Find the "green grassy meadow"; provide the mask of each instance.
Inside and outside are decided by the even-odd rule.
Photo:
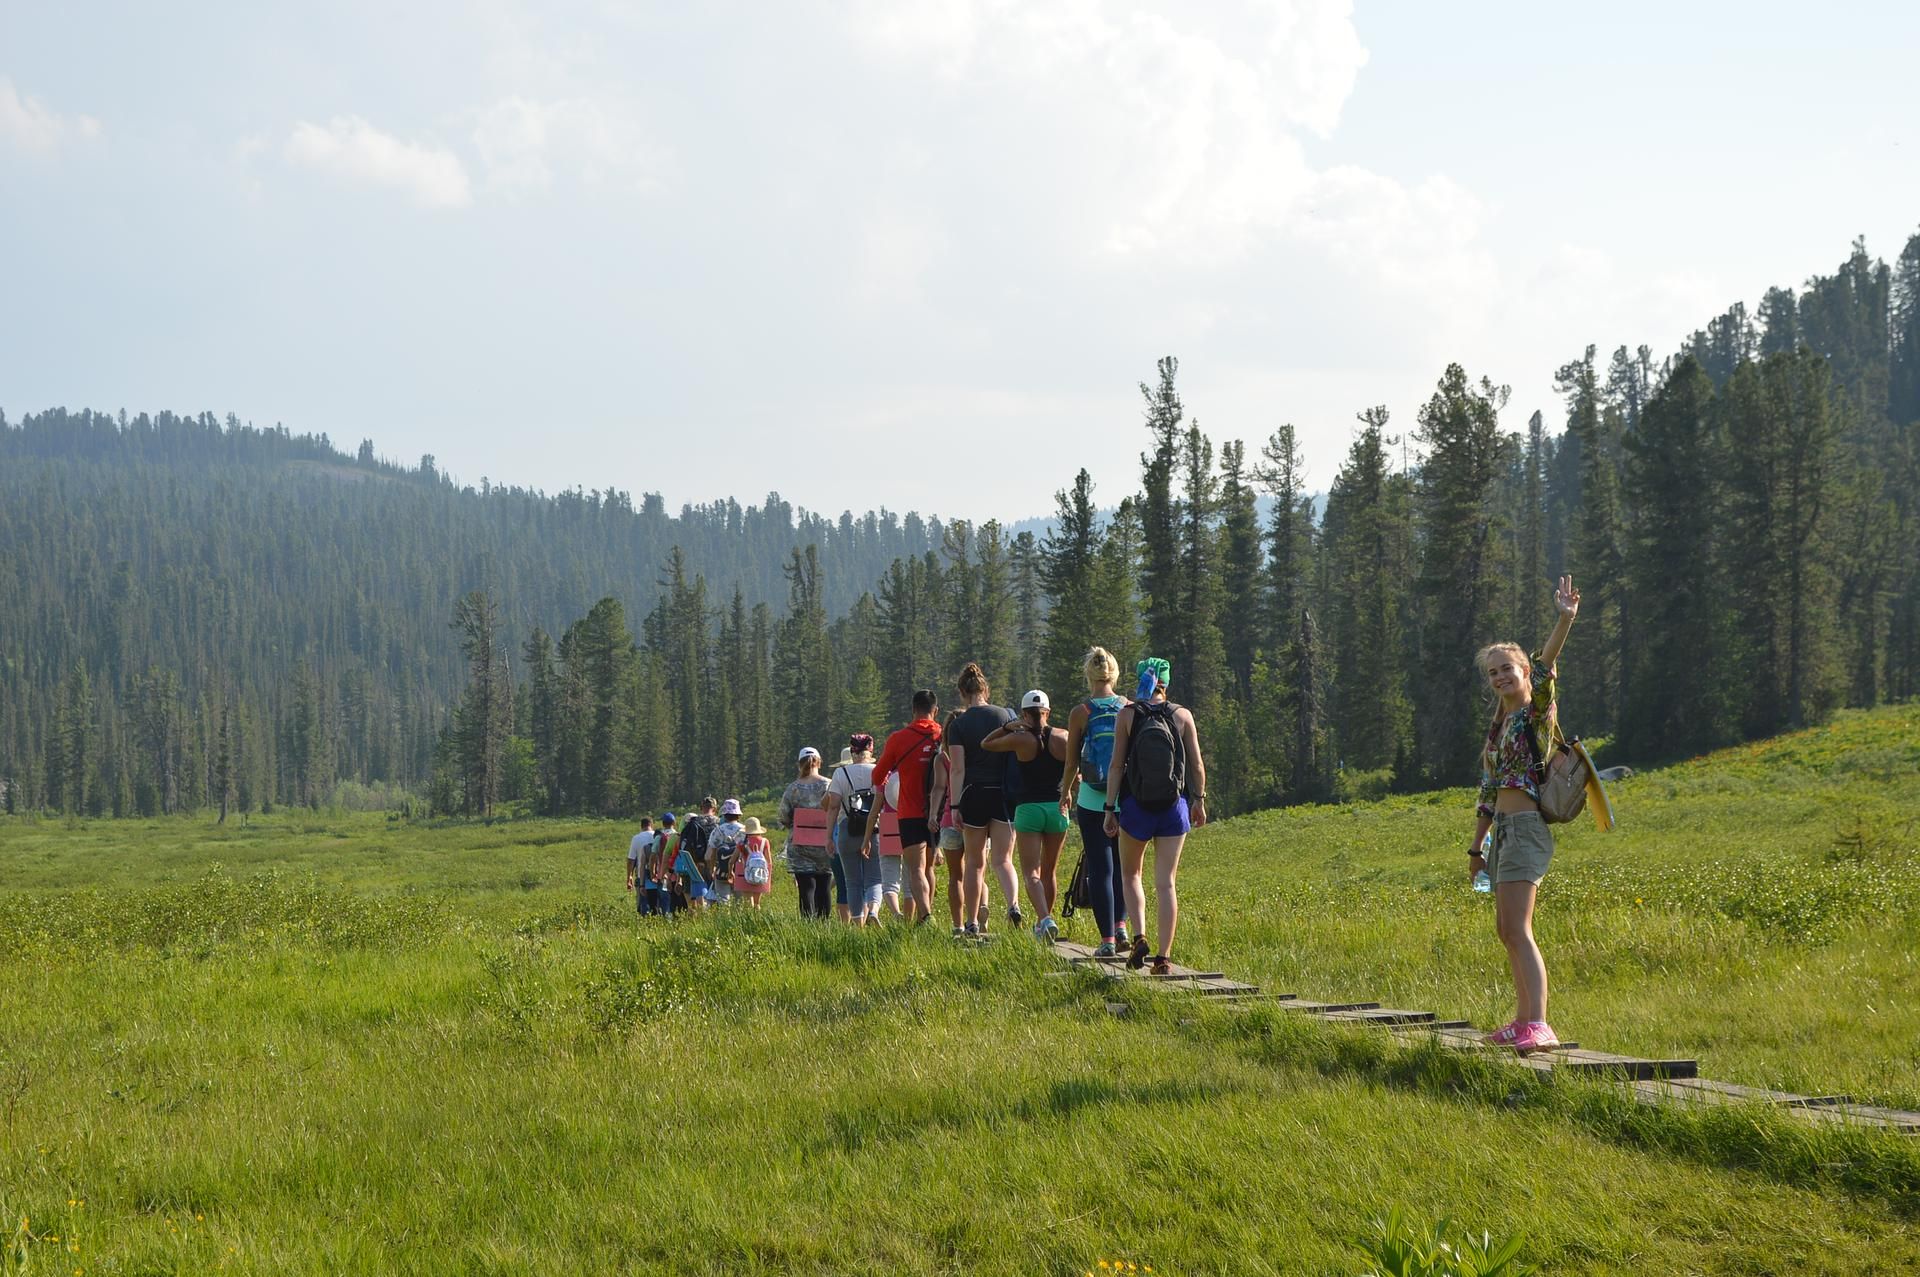
[[[962,949],[934,931],[846,930],[801,922],[784,881],[769,912],[641,922],[623,891],[626,828],[588,821],[446,825],[301,813],[230,822],[0,822],[0,1273],[1083,1273],[1118,1260],[1161,1273],[1362,1273],[1368,1221],[1390,1209],[1526,1238],[1525,1259],[1541,1273],[1910,1273],[1920,1266],[1920,1139],[1806,1129],[1764,1112],[1646,1110],[1604,1085],[1542,1084],[1529,1074],[1261,1008],[1239,1013],[1133,991],[1123,1019],[1093,978],[1066,976],[1024,936]],[[1620,830],[1571,829],[1543,891],[1538,930],[1555,980],[1552,1018],[1562,1035],[1605,1050],[1693,1055],[1711,1077],[1920,1107],[1920,707],[1843,716],[1829,727],[1641,775],[1615,789]],[[1489,903],[1464,881],[1472,799],[1458,793],[1244,816],[1197,833],[1183,862],[1180,958],[1305,996],[1363,997],[1497,1024],[1509,1011]]]

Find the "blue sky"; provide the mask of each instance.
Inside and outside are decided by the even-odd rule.
[[[1384,402],[1407,427],[1448,360],[1513,386],[1512,427],[1538,406],[1558,428],[1551,370],[1586,345],[1647,342],[1663,353],[1724,304],[1833,268],[1857,234],[1889,258],[1920,224],[1919,106],[1908,85],[1920,18],[1915,6],[1617,5],[1238,3],[529,4],[489,3],[0,7],[0,406],[12,417],[50,406],[231,412],[410,460],[428,451],[463,481],[662,490],[670,504],[769,491],[827,512],[882,505],[978,518],[1040,514],[1083,463],[1109,501],[1137,483],[1138,391],[1161,353],[1180,355],[1185,402],[1212,436],[1260,442],[1282,420],[1299,426],[1317,488],[1339,463],[1359,408]]]

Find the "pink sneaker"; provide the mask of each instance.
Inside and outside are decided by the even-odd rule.
[[[1546,1022],[1526,1022],[1520,1026],[1517,1034],[1509,1044],[1518,1052],[1523,1053],[1551,1049],[1559,1046],[1560,1042],[1551,1027]]]
[[[1482,1042],[1490,1046],[1512,1046],[1516,1040],[1520,1027],[1520,1022],[1515,1020],[1490,1033],[1483,1035]]]

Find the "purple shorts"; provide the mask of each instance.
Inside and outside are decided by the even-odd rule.
[[[1145,842],[1161,837],[1183,836],[1190,832],[1191,826],[1187,800],[1183,795],[1166,809],[1154,812],[1143,807],[1130,795],[1122,797],[1118,805],[1118,823],[1125,834],[1136,841]]]

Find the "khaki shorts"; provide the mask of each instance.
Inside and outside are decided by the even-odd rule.
[[[1538,883],[1545,877],[1554,853],[1554,843],[1547,825],[1537,812],[1496,814],[1493,835],[1493,846],[1486,863],[1488,875],[1494,883],[1515,882]]]

